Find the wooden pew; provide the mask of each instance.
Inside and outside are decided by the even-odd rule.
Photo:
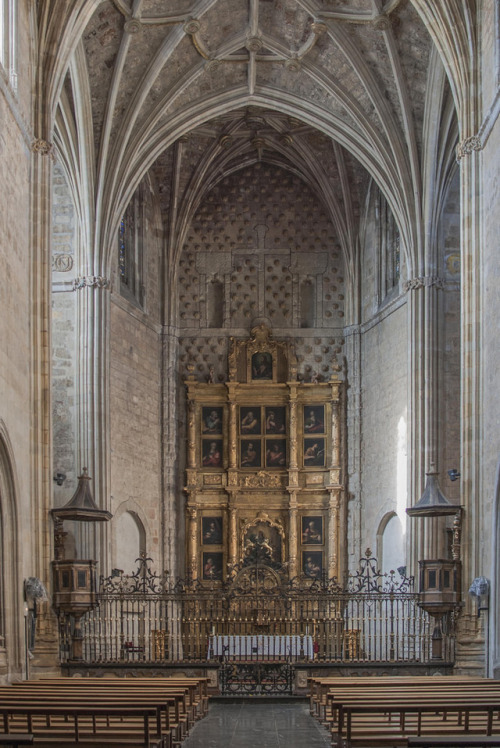
[[[500,706],[500,698],[492,700],[462,696],[453,697],[444,693],[439,699],[436,695],[425,700],[421,697],[413,698],[407,694],[399,698],[393,695],[389,698],[355,699],[351,701],[343,698],[338,707],[338,722],[332,733],[332,740],[335,745],[348,746],[405,745],[409,734],[424,735],[439,735],[468,736],[472,734],[492,735],[493,730],[500,734],[500,724],[498,717]]]
[[[140,746],[144,748],[166,748],[165,736],[154,735],[151,730],[151,720],[154,724],[157,717],[156,707],[133,706],[129,704],[126,708],[103,705],[57,705],[53,703],[35,706],[30,704],[6,705],[0,701],[0,715],[4,728],[4,736],[7,737],[12,718],[20,718],[26,721],[29,732],[34,733],[36,745],[51,747],[72,748],[76,742],[82,747],[101,745]],[[123,720],[125,727],[119,734],[109,729],[98,731],[96,717],[110,718],[115,716]],[[52,717],[60,717],[60,729],[57,733],[53,726],[46,731],[32,729],[37,717],[45,719]],[[138,730],[138,723],[142,728]]]
[[[88,706],[98,707],[104,704],[109,707],[121,708],[125,715],[129,706],[155,707],[156,711],[156,721],[155,730],[156,734],[168,737],[167,745],[173,745],[180,744],[187,733],[187,717],[185,712],[180,712],[179,706],[186,694],[168,695],[164,693],[131,691],[126,696],[103,690],[98,694],[85,690],[71,690],[66,693],[48,692],[26,689],[16,689],[16,693],[6,693],[0,687],[0,702],[4,705],[19,705],[23,704],[40,706],[63,705],[69,709],[84,704]],[[50,716],[46,720],[47,727],[51,726]],[[108,719],[107,726],[111,725]]]
[[[459,748],[459,746],[464,746],[464,748],[487,748],[491,746],[500,747],[500,736],[469,735],[463,736],[408,736],[407,743],[408,748]]]
[[[8,748],[13,748],[14,746],[18,746],[33,745],[34,738],[33,734],[25,733],[20,734],[12,733],[8,735],[0,735],[0,746],[8,746]]]
[[[76,728],[83,718],[80,707],[84,704],[89,709],[86,713],[92,723],[91,728],[85,727],[87,740],[90,728],[92,740],[103,739],[103,725],[98,726],[96,717],[102,714],[102,705],[106,705],[108,712],[112,709],[121,710],[113,724],[109,713],[105,719],[105,741],[118,743],[144,745],[144,725],[140,726],[132,718],[131,706],[155,709],[155,744],[165,748],[180,745],[190,724],[206,712],[207,679],[176,678],[172,679],[90,679],[48,679],[41,681],[24,681],[9,687],[0,687],[0,701],[5,708],[18,707],[24,710],[25,722],[29,722],[26,712],[28,708],[38,708],[37,714],[43,714],[43,727],[37,723],[38,731],[57,737],[58,743],[62,738],[56,732],[68,734],[68,719],[77,713]],[[61,719],[59,707],[66,709],[66,717]],[[16,728],[21,724],[18,710]],[[7,722],[3,729],[12,731]],[[122,740],[124,733],[129,737],[128,741]],[[162,714],[166,724],[162,726]],[[11,713],[10,720],[15,718]]]

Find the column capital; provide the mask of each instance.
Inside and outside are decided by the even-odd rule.
[[[465,156],[470,154],[474,151],[480,151],[483,147],[483,143],[481,139],[478,135],[474,135],[466,138],[458,143],[456,147],[456,158],[457,164]]]
[[[98,288],[109,289],[111,285],[111,281],[103,276],[96,276],[91,275],[87,276],[82,276],[76,277],[73,281],[73,291],[80,290],[87,287],[92,288]]]
[[[445,280],[437,276],[419,276],[408,280],[404,284],[404,290],[407,292],[411,290],[416,290],[422,288],[426,288],[435,287],[442,290],[445,286]]]

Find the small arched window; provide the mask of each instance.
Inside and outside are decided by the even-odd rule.
[[[13,90],[17,92],[17,43],[18,25],[17,20],[18,0],[0,0],[0,63],[8,79],[10,85]]]
[[[122,295],[142,307],[144,303],[144,289],[143,274],[144,262],[144,234],[145,222],[143,189],[141,185],[133,196],[120,222],[118,234],[118,266],[120,281],[120,288]]]

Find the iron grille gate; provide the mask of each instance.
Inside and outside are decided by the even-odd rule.
[[[233,662],[227,661],[222,664],[219,671],[219,681],[222,696],[261,695],[293,695],[294,669],[290,662],[278,662],[274,663],[264,662]]]
[[[226,668],[229,659],[247,663],[269,663],[267,678],[287,682],[286,667],[300,663],[430,663],[434,624],[430,616],[418,606],[419,595],[413,591],[413,579],[395,572],[381,573],[368,550],[357,572],[350,574],[344,587],[334,579],[287,578],[286,569],[275,569],[260,563],[230,569],[226,581],[203,582],[170,578],[168,574],[158,575],[150,569],[150,558],[141,557],[137,571],[129,575],[121,573],[101,580],[95,608],[81,618],[81,627],[83,662],[112,666],[117,663],[196,663],[221,667],[227,684],[233,681],[232,671]],[[62,617],[60,621],[60,656],[63,663],[72,661],[72,617]],[[454,657],[453,616],[442,619],[443,647],[442,660],[452,664]],[[265,669],[245,674],[250,688],[267,687]],[[264,647],[242,649],[242,640],[252,641],[252,637],[261,637]],[[236,658],[231,656],[230,648],[235,639],[240,643]]]

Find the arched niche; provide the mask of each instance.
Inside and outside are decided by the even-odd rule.
[[[9,680],[16,674],[20,674],[22,669],[22,644],[24,625],[21,613],[22,583],[19,573],[21,566],[19,556],[17,508],[17,495],[13,456],[7,432],[0,420],[0,681]]]
[[[405,550],[403,526],[399,517],[396,512],[390,511],[385,514],[380,521],[377,533],[377,557],[379,564],[379,568],[384,572],[388,572],[397,568],[405,565]]]
[[[489,631],[490,647],[488,669],[488,676],[498,679],[500,676],[500,620],[497,613],[500,603],[500,594],[498,590],[498,586],[500,582],[500,461],[498,462],[493,507],[492,558],[489,610]]]
[[[125,509],[115,517],[114,522],[113,534],[114,538],[113,549],[113,566],[129,574],[137,569],[137,560],[142,554],[147,552],[146,529],[141,519],[135,511],[129,509]]]

